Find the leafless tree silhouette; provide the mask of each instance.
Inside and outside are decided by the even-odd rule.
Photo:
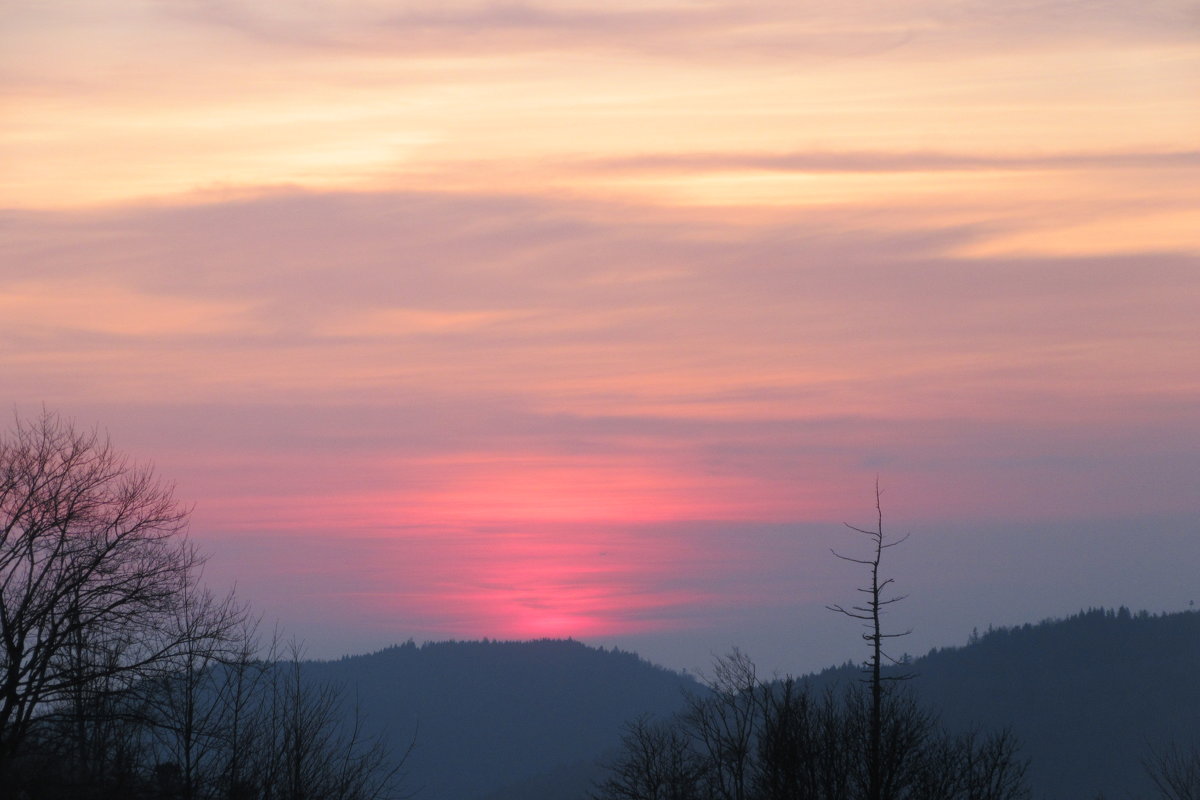
[[[865,666],[871,698],[868,737],[868,800],[880,800],[884,795],[884,764],[885,756],[883,745],[884,683],[903,680],[909,676],[883,676],[883,660],[900,663],[883,651],[884,640],[908,635],[912,630],[895,633],[884,633],[882,623],[882,616],[885,608],[904,599],[907,595],[885,597],[885,592],[895,579],[881,577],[880,570],[884,551],[905,542],[909,535],[894,541],[888,541],[884,533],[880,486],[876,478],[875,490],[876,528],[866,529],[846,524],[848,529],[868,537],[871,545],[868,558],[856,558],[844,555],[835,550],[830,551],[839,559],[869,567],[870,582],[857,590],[868,596],[863,603],[846,608],[840,605],[829,605],[828,609],[863,622],[867,630],[861,637],[870,645],[870,655]]]
[[[834,605],[829,608],[864,623],[870,652],[863,681],[816,695],[807,684],[791,679],[761,681],[751,660],[737,650],[717,661],[706,691],[690,697],[685,712],[670,720],[653,723],[641,719],[628,729],[621,754],[610,765],[610,777],[598,787],[594,800],[942,800],[1023,800],[1030,795],[1025,780],[1027,763],[1018,756],[1017,742],[1007,731],[991,735],[944,732],[936,716],[920,705],[911,692],[899,691],[894,684],[911,676],[884,673],[885,662],[900,663],[886,654],[883,641],[908,634],[885,632],[882,619],[885,608],[905,598],[887,593],[894,580],[880,575],[884,552],[906,539],[890,540],[884,534],[880,489],[876,482],[876,529],[846,527],[870,538],[871,548],[867,558],[856,558],[833,552],[838,558],[869,567],[870,581],[858,590],[867,598],[851,608]]]
[[[348,716],[339,690],[303,679],[298,647],[283,659],[274,643],[262,650],[247,610],[230,595],[216,598],[199,584],[202,560],[185,536],[188,513],[148,468],[132,464],[95,431],[83,431],[45,411],[35,422],[18,419],[11,434],[0,439],[0,796],[10,792],[33,799],[154,797],[163,800],[381,800],[398,797],[403,752],[396,758],[379,737],[365,734],[358,709]]]
[[[1163,800],[1200,800],[1200,748],[1194,746],[1189,749],[1174,744],[1155,752],[1143,762],[1147,772]]]
[[[17,419],[13,434],[0,440],[0,771],[25,740],[36,718],[59,706],[108,699],[157,668],[165,668],[190,646],[226,639],[239,620],[232,606],[201,618],[181,614],[184,605],[196,595],[201,559],[184,535],[188,514],[174,499],[171,487],[158,481],[150,468],[133,465],[96,432],[83,432],[54,414],[45,412],[34,422]]]

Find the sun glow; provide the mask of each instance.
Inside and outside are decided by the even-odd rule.
[[[381,636],[415,630],[466,636],[603,635],[684,627],[746,604],[776,604],[761,577],[782,562],[793,569],[773,584],[794,586],[803,565],[784,537],[754,551],[765,528],[847,518],[876,474],[939,519],[1194,513],[1199,376],[1200,110],[1193,2],[976,4],[937,0],[812,5],[769,0],[535,0],[531,2],[343,0],[335,3],[78,1],[6,4],[0,43],[0,396],[27,411],[47,405],[112,430],[114,440],[156,464],[196,506],[193,530],[219,547],[248,548],[229,572],[270,570],[285,608],[295,596],[349,628],[366,608]]]

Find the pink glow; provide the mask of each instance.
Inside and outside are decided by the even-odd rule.
[[[1187,546],[1159,542],[1137,583],[1122,583],[1128,542],[1156,529],[1193,531],[1200,464],[1200,165],[1193,8],[1186,2],[1067,4],[1005,8],[938,0],[814,7],[778,2],[532,2],[526,10],[456,0],[399,11],[387,2],[166,4],[114,1],[17,4],[0,33],[0,399],[25,415],[45,406],[110,431],[116,446],[154,464],[194,509],[192,536],[213,555],[212,574],[295,626],[342,634],[351,650],[415,636],[700,637],[718,651],[744,631],[810,627],[844,577],[828,561],[829,538],[871,509],[870,488],[880,476],[898,527],[941,530],[938,547],[910,566],[958,609],[973,602],[960,573],[988,581],[988,557],[1005,541],[1058,559],[1065,530],[1107,530],[1079,579],[1014,588],[1005,602],[1137,605],[1129,595],[1171,597]]]

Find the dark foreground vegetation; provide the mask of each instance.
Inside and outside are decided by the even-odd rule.
[[[892,593],[893,580],[881,572],[885,551],[904,542],[885,535],[880,490],[876,485],[876,523],[873,528],[846,527],[867,539],[867,550],[857,557],[834,551],[836,557],[862,566],[867,574],[858,604],[828,608],[861,624],[869,655],[862,667],[863,677],[842,689],[815,693],[807,683],[792,679],[761,682],[750,659],[738,652],[718,661],[707,693],[691,696],[685,712],[666,722],[639,721],[631,725],[623,740],[623,748],[595,796],[596,800],[991,800],[1023,800],[1031,795],[1025,780],[1026,764],[1007,730],[985,736],[975,731],[953,734],[943,730],[935,717],[899,686],[912,674],[887,674],[886,663],[899,663],[888,655],[885,643],[908,634],[885,629],[884,610],[905,598]]]
[[[18,420],[12,434],[0,440],[0,797],[28,800],[150,800],[378,800],[396,796],[398,768],[389,764],[382,743],[362,736],[352,714],[348,723],[337,691],[304,681],[297,652],[280,659],[278,647],[260,643],[246,609],[231,596],[215,597],[198,584],[202,561],[183,535],[188,515],[149,469],[131,464],[95,432],[82,432],[48,412],[32,423]]]
[[[1200,737],[1200,612],[1181,612],[1157,615],[1121,609],[1088,609],[1065,619],[991,629],[970,635],[967,646],[936,649],[906,665],[889,667],[889,673],[909,672],[915,677],[906,682],[921,700],[940,711],[943,724],[956,731],[976,724],[1007,725],[1021,742],[1023,754],[1030,759],[1028,775],[1035,797],[1050,800],[1092,800],[1102,793],[1109,800],[1200,797]],[[1174,752],[1194,763],[1191,793],[1162,793],[1153,783],[1163,755]],[[848,665],[810,678],[818,691],[856,679],[857,668]]]
[[[841,800],[875,797],[891,800],[1016,800],[1030,796],[1024,778],[1026,766],[1010,734],[949,733],[907,693],[888,689],[883,698],[878,770],[873,772],[871,689],[854,684],[843,691],[816,692],[794,680],[760,682],[750,661],[739,653],[718,662],[710,691],[692,697],[685,712],[664,722],[641,718],[628,727],[621,750],[595,795],[598,800]]]

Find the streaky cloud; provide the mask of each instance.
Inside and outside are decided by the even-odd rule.
[[[756,170],[790,172],[903,172],[1057,170],[1200,168],[1200,150],[1174,150],[1158,152],[1107,152],[1089,153],[1067,152],[1055,154],[1016,155],[934,152],[804,152],[772,154],[755,152],[693,153],[681,154],[663,153],[575,162],[579,168],[633,172],[690,172],[714,170]]]
[[[689,58],[735,55],[744,60],[802,60],[808,57],[867,57],[904,47],[920,52],[1026,50],[1053,44],[1085,45],[1100,37],[1127,42],[1187,43],[1187,29],[1197,24],[1194,7],[1183,0],[1156,0],[1134,6],[1123,2],[1005,3],[923,0],[893,4],[820,8],[773,0],[746,2],[629,4],[565,3],[413,3],[398,12],[391,3],[361,2],[329,7],[268,6],[251,0],[194,1],[173,3],[165,13],[199,24],[222,27],[271,44],[332,50],[351,48],[401,48],[412,54],[454,50],[470,44],[476,54],[535,50],[564,51],[581,46]]]

